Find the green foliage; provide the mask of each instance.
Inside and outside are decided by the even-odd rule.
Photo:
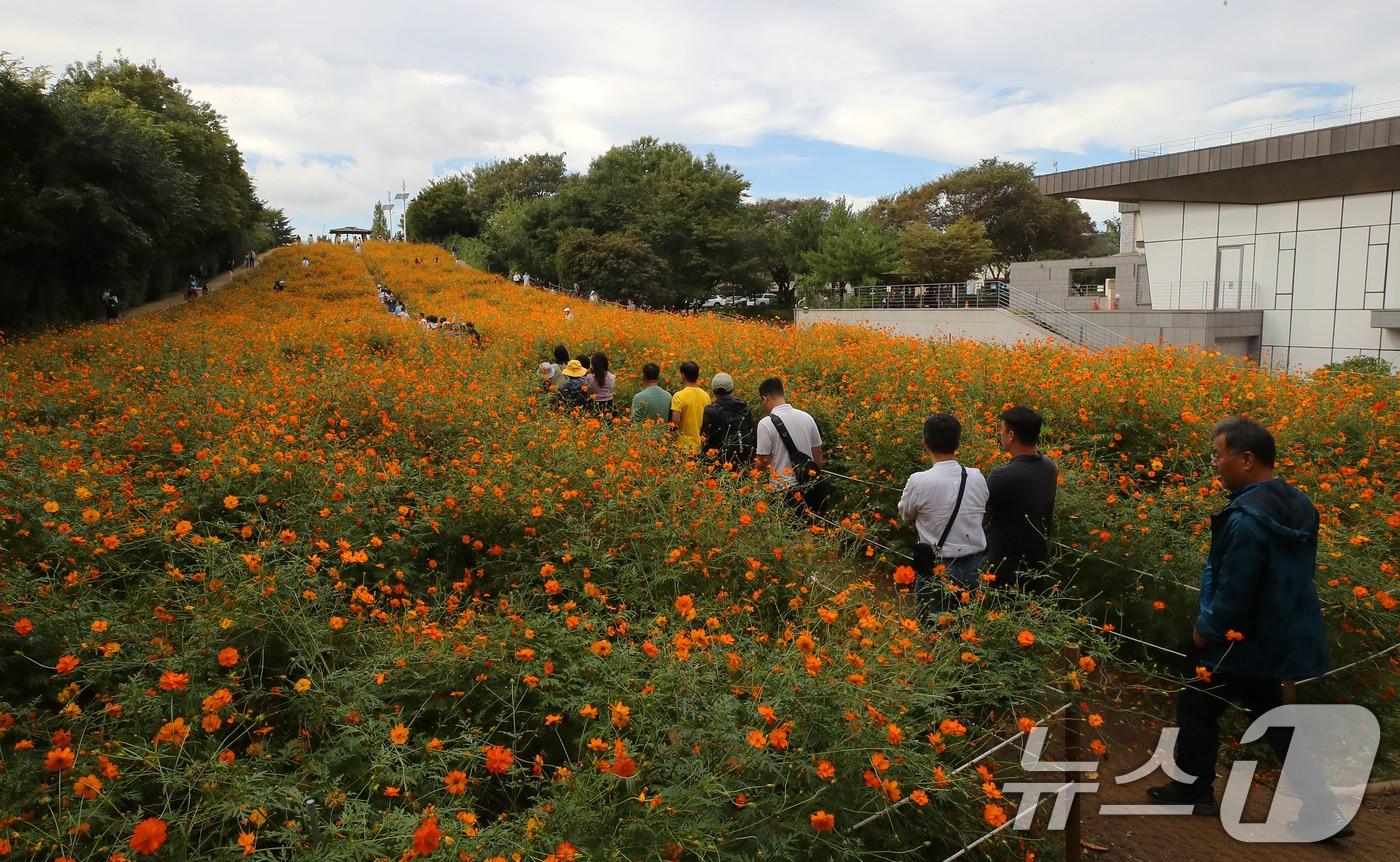
[[[765,200],[755,205],[763,226],[761,237],[761,254],[770,279],[778,289],[781,305],[791,305],[794,284],[798,277],[810,271],[805,255],[818,248],[825,222],[832,209],[831,202],[818,198],[800,200],[784,199]]]
[[[558,191],[565,182],[566,172],[563,153],[557,154],[533,154],[474,166],[467,179],[469,189],[467,207],[478,224],[483,225],[508,201],[549,197]]]
[[[1038,252],[1053,248],[1074,257],[1090,252],[1094,236],[1094,225],[1076,202],[1043,196],[1035,184],[1033,165],[990,158],[970,167],[952,171],[930,182],[878,200],[868,213],[885,226],[902,227],[916,222],[943,229],[964,218],[983,223],[995,251],[991,264],[1001,271],[1012,261],[1033,259]]]
[[[942,230],[916,221],[907,225],[900,231],[899,239],[906,272],[916,276],[923,281],[938,283],[961,282],[969,279],[989,263],[996,252],[987,237],[984,225],[963,217]]]
[[[880,275],[893,271],[900,264],[895,233],[869,219],[854,215],[843,199],[833,206],[823,225],[816,249],[805,252],[802,257],[815,282],[834,284],[874,284]]]
[[[265,250],[291,233],[280,211],[270,210],[256,198],[241,157],[218,115],[153,64],[137,65],[123,58],[108,63],[100,59],[72,66],[51,86],[47,72],[24,69],[14,62],[0,63],[0,109],[7,121],[0,135],[0,202],[9,216],[0,234],[0,326],[23,327],[100,315],[100,293],[110,289],[125,305],[138,304],[181,286],[191,273],[208,273],[252,247]]]
[[[386,241],[390,239],[390,234],[384,209],[382,202],[376,201],[373,211],[370,238],[371,240],[382,241]]]
[[[433,180],[411,200],[407,208],[404,218],[409,241],[438,242],[453,234],[472,236],[478,232],[479,226],[469,207],[470,183],[466,176],[455,175]]]
[[[1325,365],[1322,370],[1331,373],[1367,374],[1371,375],[1388,376],[1396,374],[1390,362],[1377,356],[1356,355],[1343,360]]]
[[[666,302],[667,297],[659,292],[657,286],[666,283],[666,265],[642,240],[620,233],[612,233],[599,236],[582,229],[572,229],[564,234],[556,254],[556,266],[561,284],[578,283],[584,290],[596,290],[604,299],[617,300],[639,297],[659,298]]]

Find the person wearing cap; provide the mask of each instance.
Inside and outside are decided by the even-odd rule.
[[[571,321],[574,317],[570,307],[564,307],[564,316],[566,321]]]
[[[589,399],[588,394],[584,387],[584,378],[587,371],[578,359],[571,359],[562,370],[563,380],[556,393],[556,403],[565,409],[587,406]]]
[[[689,452],[698,453],[702,444],[700,432],[704,410],[710,403],[710,396],[698,383],[700,368],[696,362],[690,360],[680,363],[679,370],[686,386],[673,395],[670,410],[670,424],[676,428],[678,444]]]
[[[658,420],[666,421],[669,417],[672,394],[659,386],[660,369],[656,363],[645,363],[642,368],[642,380],[645,387],[632,398],[632,420],[639,422]]]
[[[703,411],[700,432],[703,441],[701,450],[707,453],[714,452],[722,463],[727,462],[742,470],[748,468],[754,456],[755,440],[755,422],[751,411],[745,402],[733,395],[735,384],[730,374],[719,372],[713,376],[710,387],[714,399]]]

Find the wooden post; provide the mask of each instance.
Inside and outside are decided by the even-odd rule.
[[[1072,762],[1080,760],[1082,718],[1079,710],[1078,693],[1074,685],[1067,680],[1064,687],[1069,703],[1063,722],[1064,740],[1064,762]],[[1074,791],[1071,798],[1071,805],[1065,829],[1065,862],[1080,862],[1082,855],[1082,844],[1080,794]],[[1070,672],[1077,672],[1081,646],[1076,643],[1067,643],[1062,651]],[[1078,771],[1068,771],[1063,778],[1067,782],[1077,782],[1080,778]]]

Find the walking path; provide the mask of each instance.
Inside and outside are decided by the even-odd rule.
[[[187,301],[185,291],[181,292],[128,309],[121,314],[121,319],[139,317],[159,312],[176,305],[182,305]],[[232,270],[222,273],[209,280],[209,292],[213,293],[231,283],[235,275],[244,272],[251,270],[247,267],[238,267]],[[197,296],[192,302],[197,302],[201,297]]]

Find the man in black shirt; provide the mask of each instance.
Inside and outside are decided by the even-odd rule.
[[[1049,559],[1048,536],[1052,524],[1058,472],[1054,462],[1040,453],[1037,448],[1042,422],[1041,416],[1029,408],[1017,406],[1004,411],[1000,418],[999,433],[1002,448],[1013,455],[1011,461],[991,471],[987,478],[989,495],[986,533],[988,541],[987,569],[997,575],[996,584],[1002,586],[1019,586],[1023,572],[1040,570]]]

